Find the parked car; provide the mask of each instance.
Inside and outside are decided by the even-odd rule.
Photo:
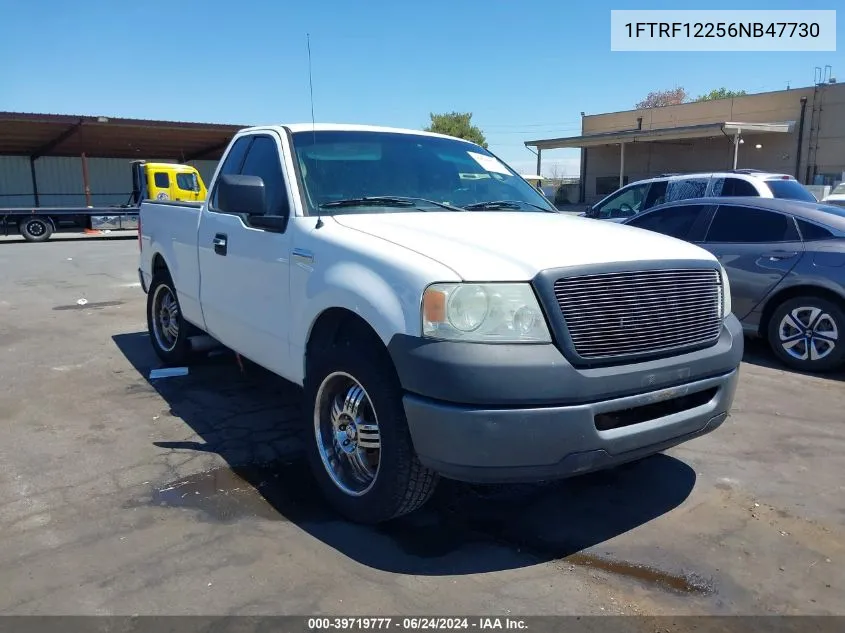
[[[583,215],[596,219],[609,219],[628,218],[665,202],[709,196],[716,197],[734,196],[788,199],[816,202],[815,196],[792,176],[749,169],[731,171],[684,174],[668,174],[635,182],[619,189],[587,209]]]
[[[845,361],[845,208],[793,200],[749,198],[704,198],[664,204],[626,220],[624,224],[686,240],[702,247],[714,254],[728,273],[731,289],[731,305],[747,334],[765,338],[777,356],[787,365],[804,371],[825,371],[841,367]]]
[[[826,204],[845,207],[845,182],[841,182],[835,187],[831,191],[822,201]]]
[[[312,471],[328,501],[349,519],[374,524],[414,510],[430,498],[439,476],[473,482],[528,482],[566,477],[637,460],[716,429],[725,421],[735,394],[744,342],[739,322],[731,313],[727,276],[713,255],[684,241],[615,224],[561,215],[538,191],[486,149],[464,140],[417,130],[310,124],[248,128],[237,133],[222,157],[204,203],[145,201],[141,207],[139,275],[147,300],[147,319],[152,347],[165,364],[187,364],[209,337],[304,389],[303,431]]]

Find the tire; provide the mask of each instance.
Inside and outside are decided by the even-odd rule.
[[[845,313],[841,305],[819,296],[808,295],[789,299],[780,304],[773,312],[768,324],[767,333],[768,342],[775,354],[786,365],[797,370],[809,372],[824,372],[834,370],[845,363]]]
[[[49,218],[42,216],[33,216],[23,219],[19,223],[19,232],[27,241],[34,242],[43,242],[48,240],[54,231],[54,227],[52,222]]]
[[[402,401],[402,391],[394,369],[381,343],[370,336],[356,336],[321,351],[310,361],[304,387],[305,397],[306,448],[311,469],[323,494],[332,507],[349,520],[365,524],[377,524],[411,512],[425,504],[434,492],[439,476],[421,464],[413,448]],[[350,465],[353,461],[363,465],[367,475],[375,474],[370,482],[366,475],[356,480],[349,468],[339,474],[332,466]],[[338,436],[351,443],[350,453],[343,454],[339,444],[331,441]],[[344,421],[351,421],[350,412],[359,425],[363,419],[369,424],[366,430],[352,423],[344,429]],[[367,440],[366,459],[355,460],[353,456],[362,454],[359,441]],[[357,387],[358,398],[350,398],[350,391]]]
[[[192,331],[190,326],[183,318],[176,291],[169,273],[165,270],[154,273],[147,295],[147,324],[152,345],[157,355],[166,366],[182,366],[188,364],[193,357],[189,339]]]

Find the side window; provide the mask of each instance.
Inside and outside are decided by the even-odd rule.
[[[680,239],[687,239],[695,223],[705,211],[707,207],[703,205],[682,205],[670,207],[647,213],[628,222],[629,225],[649,230]]]
[[[801,219],[796,218],[801,235],[804,241],[814,241],[834,238],[835,236],[832,232],[825,228]]]
[[[643,210],[659,205],[666,201],[666,194],[668,182],[664,180],[653,182],[650,187],[645,201],[643,205]]]
[[[767,210],[754,208],[728,205],[720,205],[711,224],[706,238],[706,242],[717,243],[761,243],[789,241],[799,239],[795,225],[790,216]]]
[[[228,152],[224,161],[220,168],[217,179],[222,175],[239,174],[242,165],[248,148],[252,140],[252,136],[244,136],[237,140]],[[210,208],[216,208],[217,204],[217,188],[216,184],[209,203]]]
[[[197,191],[199,190],[194,173],[176,173],[176,179],[177,187],[182,190],[187,191]]]
[[[666,196],[666,202],[704,197],[707,188],[708,178],[682,178],[680,179],[670,180],[667,187]]]
[[[275,141],[269,136],[256,136],[241,170],[241,174],[261,177],[264,183],[268,215],[286,216],[289,212],[289,203],[277,145]]]
[[[640,185],[633,185],[626,189],[620,190],[619,193],[598,208],[598,218],[604,219],[609,218],[616,218],[633,216],[641,210],[646,191],[649,185],[647,183]]]
[[[715,181],[712,195],[719,197],[729,197],[733,196],[746,197],[760,197],[757,189],[749,182],[739,178],[730,177],[726,178],[720,178]]]
[[[169,188],[170,182],[168,173],[164,172],[154,172],[154,183],[157,188]]]

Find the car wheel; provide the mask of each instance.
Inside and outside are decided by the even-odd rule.
[[[51,236],[54,230],[52,222],[49,218],[38,216],[33,216],[28,218],[21,220],[19,224],[19,232],[27,241],[34,242],[43,242],[48,240]]]
[[[768,325],[768,341],[774,352],[786,365],[799,370],[811,372],[829,371],[839,367],[845,362],[845,312],[840,305],[824,298],[809,295],[788,299],[775,309]]]
[[[305,382],[305,417],[308,437],[306,441],[309,463],[322,492],[331,505],[343,516],[358,523],[375,524],[409,513],[423,505],[433,495],[438,479],[437,474],[420,464],[413,447],[402,402],[402,392],[389,359],[378,341],[356,336],[353,340],[344,340],[324,350],[311,360]]]
[[[189,325],[183,318],[174,284],[168,272],[159,271],[154,274],[147,296],[147,321],[150,338],[155,352],[165,365],[173,366],[187,364],[192,356],[189,336],[191,332]]]

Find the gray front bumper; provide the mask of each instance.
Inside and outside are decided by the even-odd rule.
[[[666,359],[599,369],[575,369],[551,346],[508,346],[509,350],[488,346],[435,342],[440,351],[429,349],[427,343],[391,345],[400,380],[405,388],[404,405],[414,446],[421,462],[447,477],[470,482],[513,482],[555,479],[597,470],[650,455],[716,429],[726,419],[734,398],[744,344],[740,323],[731,315],[726,321],[720,341],[712,347]],[[607,413],[626,418],[622,423],[608,423]],[[484,354],[495,354],[495,363]]]
[[[619,428],[598,431],[595,423],[596,415],[652,404],[659,400],[677,397],[679,388],[670,388],[624,398],[574,406],[508,409],[483,409],[438,403],[407,394],[404,403],[416,451],[424,464],[447,477],[470,482],[509,482],[536,481],[566,477],[612,466],[659,452],[715,429],[726,419],[735,393],[739,369],[725,375],[683,385],[682,389],[690,394],[716,387],[715,395],[703,405]]]

